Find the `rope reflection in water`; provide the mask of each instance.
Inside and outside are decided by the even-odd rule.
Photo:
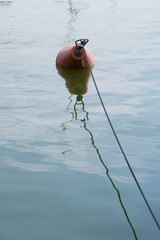
[[[107,166],[105,164],[102,158],[98,148],[96,146],[94,141],[94,137],[92,133],[87,127],[87,121],[89,121],[89,114],[85,109],[85,105],[83,100],[83,96],[86,92],[87,94],[88,87],[88,83],[90,75],[90,73],[88,69],[70,69],[62,68],[58,67],[57,69],[59,74],[66,80],[66,86],[71,94],[69,98],[69,103],[67,107],[67,111],[71,113],[72,117],[69,121],[62,123],[62,128],[65,132],[66,128],[66,124],[73,121],[74,120],[78,120],[82,122],[83,124],[83,128],[87,131],[90,136],[91,143],[96,152],[101,163],[105,169],[106,173],[106,175],[108,178],[117,194],[118,198],[119,201],[129,225],[131,228],[135,239],[138,240],[135,230],[130,220],[126,210],[122,201],[122,199],[119,190],[118,190],[109,174],[109,170]],[[70,112],[69,107],[70,107],[72,102],[73,102],[72,98],[73,94],[77,96],[76,101],[74,105],[74,110]],[[83,118],[78,118],[78,112],[83,112]]]
[[[86,118],[82,119],[78,119],[77,116],[77,111],[76,106],[78,102],[78,100],[76,100],[76,102],[74,106],[75,116],[75,120],[82,120],[80,121],[84,123],[83,127],[89,134],[90,135],[91,143],[94,149],[95,149],[97,154],[100,161],[104,167],[106,172],[106,174],[112,185],[116,192],[121,206],[128,222],[132,230],[134,236],[136,240],[138,240],[135,230],[129,218],[126,210],[123,204],[121,196],[119,191],[115,185],[112,179],[109,174],[109,170],[105,164],[102,158],[98,148],[97,148],[95,144],[93,135],[89,129],[88,130],[86,120],[89,120],[88,115],[90,114],[84,109],[85,107],[83,100],[81,100],[82,108],[83,110],[86,114]]]

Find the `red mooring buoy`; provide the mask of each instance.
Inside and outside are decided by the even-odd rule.
[[[89,40],[87,39],[82,39],[75,41],[75,45],[68,45],[61,49],[56,58],[56,65],[61,67],[68,68],[88,68],[88,65],[86,57],[83,49],[86,44]],[[93,67],[95,62],[94,58],[91,52],[85,47],[85,51],[87,56],[90,67]]]

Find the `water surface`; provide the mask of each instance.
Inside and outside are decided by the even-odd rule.
[[[160,31],[159,27],[160,19],[160,4],[158,0],[148,1],[109,0],[95,1],[64,0],[64,1],[45,0],[33,1],[15,0],[13,1],[0,1],[0,86],[0,193],[1,197],[0,216],[0,238],[6,240],[74,239],[79,240],[102,239],[116,240],[123,239],[158,240],[160,236],[159,231],[144,202],[121,154],[105,116],[91,78],[88,83],[88,92],[77,102],[77,96],[72,93],[66,81],[58,74],[55,64],[56,55],[62,47],[82,37],[90,39],[87,47],[92,51],[96,62],[93,72],[105,105],[122,145],[138,180],[159,222],[160,220],[160,123],[160,86],[159,82],[160,70],[159,66],[160,58]]]

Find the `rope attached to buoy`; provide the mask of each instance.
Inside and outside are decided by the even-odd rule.
[[[145,196],[139,183],[129,162],[125,153],[119,140],[115,130],[110,119],[106,109],[103,102],[102,98],[97,86],[96,81],[92,72],[91,66],[90,66],[86,52],[84,47],[89,40],[87,39],[80,39],[75,42],[78,50],[83,49],[88,65],[93,81],[99,98],[104,111],[108,121],[113,133],[116,140],[123,156],[133,177],[143,198],[154,220],[159,230],[160,230],[160,225],[150,206]],[[78,43],[79,41],[79,45]]]

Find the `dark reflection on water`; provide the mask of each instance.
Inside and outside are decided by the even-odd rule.
[[[88,69],[69,69],[61,68],[57,67],[58,72],[66,81],[66,88],[67,86],[69,92],[72,94],[69,98],[69,103],[67,107],[67,111],[71,113],[72,116],[70,120],[62,123],[62,130],[65,131],[66,129],[66,124],[73,121],[74,120],[78,120],[82,122],[83,124],[83,128],[88,132],[90,137],[91,143],[96,152],[101,163],[105,169],[106,173],[107,176],[112,185],[116,192],[118,197],[118,199],[122,208],[126,218],[132,230],[135,239],[138,240],[135,230],[130,220],[126,210],[122,201],[122,199],[120,193],[118,189],[115,185],[112,179],[109,174],[109,170],[107,166],[105,164],[102,158],[99,150],[96,146],[94,141],[94,137],[92,133],[87,127],[87,121],[89,121],[89,113],[85,110],[85,106],[82,95],[86,94],[88,89],[88,83],[90,75]],[[77,95],[76,102],[75,102],[73,111],[69,111],[71,110],[69,108],[73,100],[72,99],[73,94]],[[83,112],[86,116],[82,119],[78,117],[78,112]],[[62,152],[63,155],[66,152]]]
[[[84,69],[70,69],[57,66],[56,65],[59,75],[63,78],[64,78],[66,82],[66,86],[68,90],[71,94],[79,95],[83,95],[87,93],[88,89],[88,85],[90,74],[90,72],[88,68]]]
[[[62,130],[65,131],[66,130],[66,126],[64,126],[68,123],[73,121],[74,117],[74,112],[70,112],[71,116],[72,116],[70,120],[62,123],[61,126],[62,126]],[[72,95],[69,97],[70,101],[67,107],[67,111],[69,111],[69,107],[73,100],[72,99]],[[63,154],[65,153],[63,152],[62,152]]]
[[[13,4],[12,3],[12,1],[0,1],[0,6],[5,6]]]
[[[83,121],[83,128],[89,133],[91,141],[91,143],[94,149],[95,149],[99,159],[105,169],[106,173],[107,176],[116,192],[121,206],[128,222],[133,232],[133,234],[136,240],[138,240],[135,230],[129,218],[126,210],[122,201],[122,199],[119,191],[115,185],[112,179],[109,174],[109,170],[105,164],[102,158],[98,148],[96,146],[94,141],[94,137],[92,133],[87,127],[87,122],[85,121],[89,120],[89,116],[88,118],[89,113],[85,110],[85,105],[83,101],[83,96],[80,100],[80,96],[77,96],[77,99],[74,105],[74,116],[75,120],[81,120],[82,123]],[[82,106],[81,110],[82,109],[86,114],[86,117],[83,119],[78,119],[77,109],[77,105]]]

